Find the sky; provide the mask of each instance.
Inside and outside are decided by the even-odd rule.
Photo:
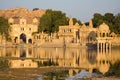
[[[87,22],[91,19],[93,18],[94,13],[99,13],[103,15],[106,13],[113,13],[115,15],[119,13],[120,13],[120,0],[0,0],[0,10],[12,8],[18,7],[23,8],[29,8],[27,9],[32,10],[34,8],[44,9],[48,9],[59,10],[65,13],[67,13],[65,14],[69,17],[73,17],[79,19],[80,21]]]

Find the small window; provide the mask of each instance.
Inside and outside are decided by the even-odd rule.
[[[21,28],[21,31],[24,31],[24,28]]]
[[[24,64],[19,64],[23,67],[24,67]]]
[[[10,23],[10,25],[13,25],[13,23]]]
[[[21,23],[24,24],[24,22]]]

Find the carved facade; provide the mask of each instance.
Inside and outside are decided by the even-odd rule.
[[[33,39],[32,34],[33,33],[38,31],[38,19],[36,18],[30,18],[32,19],[28,18],[24,18],[14,17],[12,18],[10,18],[9,21],[11,28],[11,30],[10,35],[13,43],[24,43],[22,42],[27,43],[32,43],[32,37]]]
[[[59,31],[56,33],[51,33],[51,35],[49,35],[43,32],[41,33],[35,33],[38,32],[38,27],[39,21],[38,17],[41,17],[43,14],[36,16],[38,15],[34,13],[36,12],[37,13],[40,11],[36,11],[30,12],[26,9],[20,9],[26,13],[24,14],[29,14],[29,16],[22,15],[17,15],[18,11],[19,13],[19,9],[18,8],[16,9],[10,9],[7,13],[10,11],[11,14],[15,14],[13,15],[9,15],[9,17],[5,16],[7,17],[11,27],[10,36],[12,40],[12,44],[19,44],[23,43],[30,44],[28,43],[34,44],[38,46],[43,46],[44,44],[44,47],[64,47],[62,46],[71,47],[75,47],[86,46],[97,45],[97,48],[103,49],[104,48],[111,48],[111,45],[119,45],[120,43],[119,37],[116,37],[115,33],[112,33],[110,34],[109,26],[108,26],[104,23],[99,26],[96,28],[93,27],[92,20],[90,20],[89,25],[84,25],[86,24],[80,25],[77,22],[74,26],[72,18],[70,18],[69,23],[69,25],[61,26],[59,26]],[[3,36],[0,36],[0,44],[6,44],[6,42],[7,41],[3,40]],[[18,16],[13,16],[16,15]],[[17,13],[16,12],[17,9]],[[45,12],[44,10],[43,12]],[[31,15],[33,16],[30,16]]]

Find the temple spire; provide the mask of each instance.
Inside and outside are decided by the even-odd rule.
[[[69,21],[69,25],[72,26],[73,25],[73,21],[72,16]]]
[[[92,28],[93,28],[93,24],[91,19],[89,22],[89,27]]]

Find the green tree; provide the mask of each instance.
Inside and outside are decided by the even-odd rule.
[[[76,21],[79,25],[82,25],[81,21],[76,19],[77,18],[73,18],[73,23],[75,26]]]
[[[6,19],[2,17],[0,17],[0,35],[4,35],[7,40],[11,39],[10,38],[9,36],[10,26],[7,19]]]
[[[120,61],[118,61],[113,64],[111,64],[109,71],[104,75],[107,76],[113,76],[120,77]]]
[[[109,23],[113,23],[115,17],[114,16],[112,13],[106,13],[104,16],[105,20],[109,22]]]
[[[94,27],[96,27],[103,23],[103,22],[107,24],[108,25],[111,32],[116,32],[114,33],[120,34],[120,13],[115,16],[111,13],[105,13],[105,15],[102,15],[98,13],[95,13],[92,20],[93,22]]]
[[[104,21],[104,17],[100,14],[99,13],[95,13],[93,19],[92,20],[93,22],[93,26],[96,27],[103,23]]]
[[[60,11],[56,11],[49,9],[45,11],[47,12],[40,18],[40,23],[39,21],[40,24],[39,25],[38,32],[42,32],[43,31],[50,34],[50,33],[54,32],[58,32],[60,24],[61,26],[64,25],[68,25],[69,21],[69,19],[70,18],[66,17],[66,14]],[[73,22],[75,22],[82,23],[79,21],[75,18],[73,18]]]
[[[114,23],[112,23],[116,26],[114,27],[117,34],[120,34],[120,13],[116,15],[114,21]]]
[[[45,14],[40,18],[40,22],[38,32],[42,32],[43,31],[50,34],[52,32],[58,31],[58,27],[59,25],[63,25],[67,24],[68,20],[67,22],[67,18],[64,12],[63,14],[61,11],[55,11],[48,9],[47,11],[46,9],[46,14]]]

